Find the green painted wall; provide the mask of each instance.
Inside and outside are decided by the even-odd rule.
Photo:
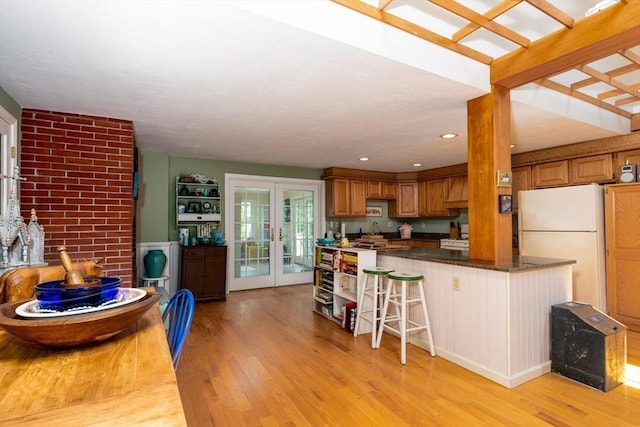
[[[137,209],[137,242],[145,242],[168,241],[170,228],[168,212],[170,208],[170,195],[167,188],[170,181],[169,170],[169,156],[163,153],[147,152],[139,151],[139,193],[136,205]]]
[[[175,177],[181,175],[187,175],[198,173],[218,180],[223,200],[226,196],[224,186],[225,173],[305,179],[321,179],[323,169],[314,169],[224,161],[209,159],[172,156],[165,153],[149,152],[141,151],[139,167],[140,171],[140,192],[137,204],[138,212],[138,242],[145,242],[178,240],[178,230],[175,224]]]

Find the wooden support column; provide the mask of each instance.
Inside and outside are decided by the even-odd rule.
[[[511,187],[497,187],[497,171],[511,173],[510,133],[510,91],[501,86],[492,86],[492,93],[468,101],[468,147],[469,215],[470,242],[469,257],[473,260],[496,264],[512,263],[512,215],[508,213],[499,213],[498,196],[502,194],[511,195]]]

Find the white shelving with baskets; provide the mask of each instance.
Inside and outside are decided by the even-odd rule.
[[[317,246],[315,250],[313,298],[313,311],[339,324],[348,331],[352,331],[355,322],[357,299],[363,276],[363,268],[371,268],[376,266],[376,250],[357,248],[341,248],[330,246]]]

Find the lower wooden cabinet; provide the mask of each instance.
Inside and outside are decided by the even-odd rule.
[[[181,246],[181,255],[180,287],[191,290],[196,301],[226,300],[226,280],[227,246],[201,246],[189,247]]]

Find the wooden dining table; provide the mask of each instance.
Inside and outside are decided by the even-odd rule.
[[[66,349],[57,349],[23,341],[0,329],[0,426],[132,426],[136,425],[155,426],[187,426],[174,370],[158,305],[154,304],[137,322],[121,333],[97,345]]]

